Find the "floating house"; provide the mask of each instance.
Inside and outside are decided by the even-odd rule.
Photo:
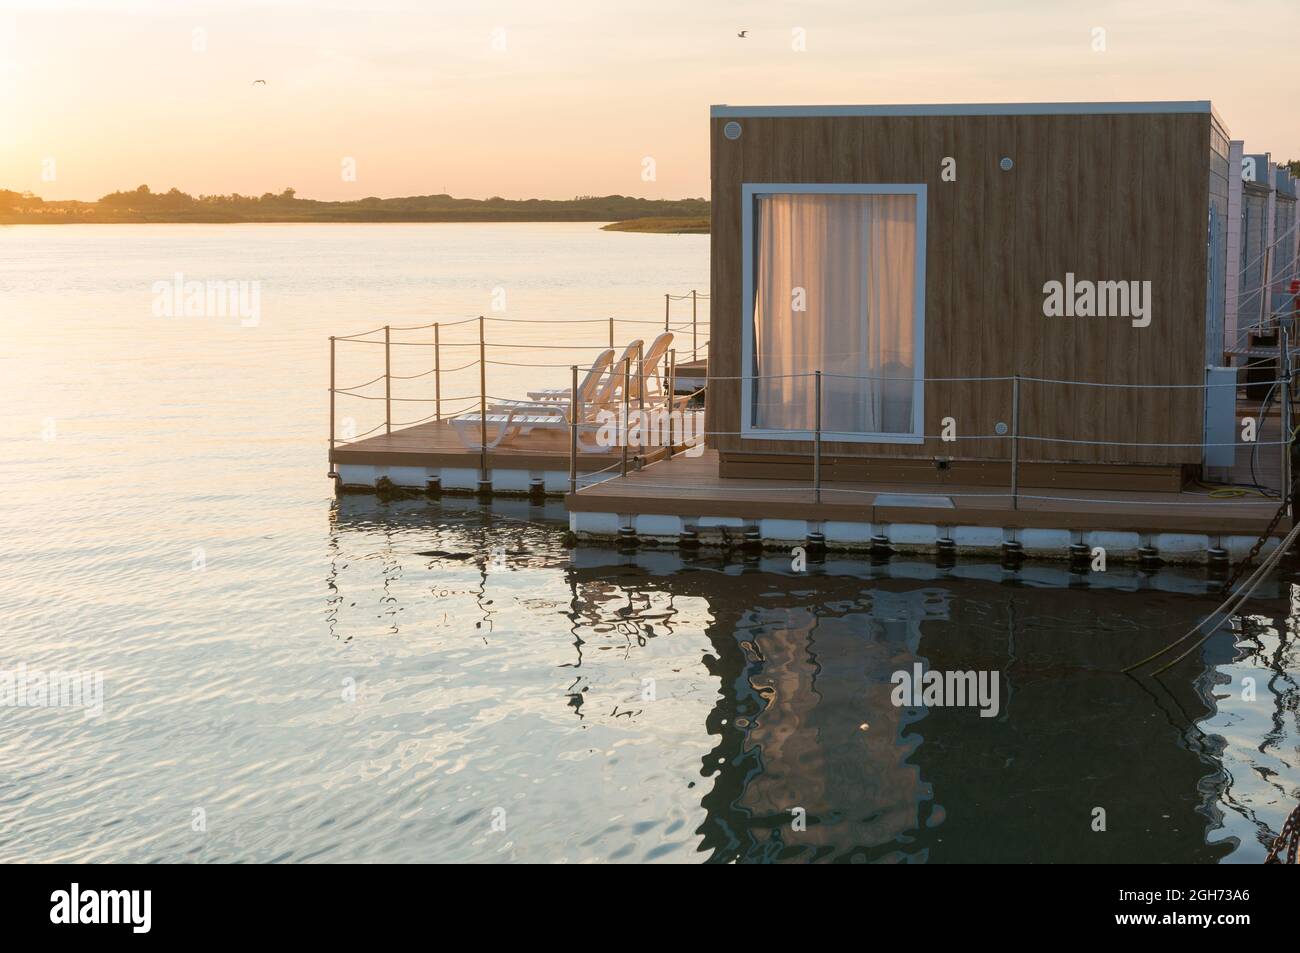
[[[1274,222],[1272,252],[1269,256],[1271,299],[1271,316],[1275,319],[1294,316],[1295,291],[1290,284],[1299,277],[1296,272],[1297,252],[1300,248],[1300,231],[1297,227],[1297,181],[1289,170],[1279,166],[1274,171]]]
[[[696,540],[713,536],[757,545],[812,541],[830,546],[1036,551],[1055,556],[1106,546],[1116,555],[1213,562],[1245,548],[1268,526],[1289,480],[1288,388],[1276,386],[1252,403],[1239,392],[1239,365],[1267,363],[1263,384],[1275,384],[1286,367],[1276,325],[1278,280],[1296,267],[1295,184],[1264,155],[1246,153],[1207,102],[878,106],[715,106],[710,120],[712,197],[710,326],[703,444],[641,456],[614,471],[575,452],[567,501],[578,536]],[[1247,485],[1231,495],[1204,485],[1210,481]],[[1253,157],[1258,176],[1242,175]]]
[[[810,481],[865,491],[855,503],[868,515],[821,531],[853,542],[1032,541],[1060,551],[1090,542],[1089,528],[1105,524],[1128,550],[1222,550],[1224,530],[1250,531],[1277,501],[1236,499],[1231,510],[1197,486],[1205,478],[1281,481],[1280,429],[1248,448],[1238,445],[1235,371],[1225,368],[1228,271],[1239,279],[1235,293],[1263,298],[1258,281],[1228,265],[1229,187],[1234,176],[1227,128],[1207,101],[1091,104],[715,107],[712,112],[712,313],[707,424],[721,512],[737,514],[735,481],[771,482],[764,504],[746,507],[762,538],[813,529],[807,502],[774,489]],[[583,492],[576,526],[589,507],[615,504],[616,484]],[[1193,540],[1154,537],[1174,529],[1197,529]],[[679,508],[702,514],[694,490]],[[1274,169],[1265,163],[1259,179],[1273,184]],[[662,484],[676,461],[657,467]],[[1249,263],[1258,250],[1238,249]]]
[[[1108,488],[1180,489],[1202,462],[1205,366],[1222,363],[1206,346],[1215,316],[1207,304],[1213,279],[1206,232],[1216,159],[1226,167],[1226,135],[1208,103],[1063,105],[715,108],[713,118],[713,376],[708,409],[724,476],[755,476],[807,470],[814,412],[812,372],[821,371],[824,463],[839,477],[893,476],[911,482],[1010,483],[1009,433],[1019,429],[1021,487]]]

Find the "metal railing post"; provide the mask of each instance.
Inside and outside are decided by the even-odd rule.
[[[1019,435],[1020,377],[1014,374],[1013,379],[1012,412],[1011,455],[1011,489],[1013,509],[1018,510],[1019,466],[1019,447],[1018,443]]]
[[[329,337],[330,348],[330,388],[329,411],[329,446],[331,453],[331,465],[332,463],[332,452],[335,446],[336,394],[336,339],[333,335]]]
[[[698,298],[696,289],[692,289],[691,293],[692,299],[692,342],[693,346],[692,351],[693,355],[692,360],[697,362],[698,358],[698,325],[697,308]]]
[[[614,324],[615,320],[612,316],[609,318],[608,339],[608,346],[612,349],[614,346],[614,339],[615,333]]]
[[[637,466],[639,470],[642,463],[640,451],[644,446],[646,433],[645,398],[645,371],[643,359],[644,355],[644,345],[638,347],[637,358],[638,401],[639,423],[639,433],[637,449]]]
[[[487,453],[486,366],[485,351],[485,326],[484,317],[479,315],[479,355],[480,377],[480,422],[481,438],[480,461],[480,487],[488,480]]]
[[[1291,362],[1289,352],[1289,335],[1284,323],[1280,325],[1279,336],[1282,389],[1280,414],[1283,431],[1283,439],[1280,444],[1281,458],[1281,475],[1282,479],[1281,496],[1291,516],[1291,439],[1292,435],[1291,412]]]
[[[578,372],[578,366],[574,364],[571,368],[570,433],[570,451],[569,482],[570,494],[577,494],[577,466],[579,411]]]
[[[665,292],[665,308],[664,331],[667,332],[670,326],[670,294]]]
[[[631,378],[630,357],[624,360],[624,367],[623,371],[624,379],[622,398],[622,443],[620,473],[622,477],[626,477],[628,472],[628,430],[629,396]]]
[[[385,353],[385,383],[386,433],[391,434],[391,361],[390,326],[385,326],[384,331]]]
[[[1259,325],[1261,333],[1267,330],[1267,326],[1272,323],[1272,317],[1271,296],[1272,292],[1270,279],[1271,257],[1272,244],[1268,244],[1264,251],[1263,262],[1260,319]]]
[[[675,375],[676,349],[669,349],[669,357],[665,403],[668,420],[668,457],[671,458],[674,446],[674,436],[673,415],[675,411],[676,400],[675,387]]]
[[[435,418],[436,422],[441,422],[441,392],[440,369],[440,331],[439,324],[434,322],[434,363],[435,385]]]
[[[821,500],[822,399],[822,370],[815,371],[814,386],[815,397],[814,404],[814,447],[813,470],[814,502],[820,504]]]

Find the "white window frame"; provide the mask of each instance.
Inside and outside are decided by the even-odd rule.
[[[926,184],[882,184],[742,183],[742,324],[741,439],[815,440],[814,430],[775,430],[754,427],[753,386],[754,348],[754,278],[756,251],[754,225],[756,200],[760,196],[789,193],[873,195],[878,194],[903,194],[916,196],[916,239],[913,338],[914,372],[911,433],[872,433],[823,435],[823,439],[838,442],[924,444],[924,350],[927,190]]]

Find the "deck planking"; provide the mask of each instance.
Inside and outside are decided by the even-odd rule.
[[[989,525],[1023,528],[1059,528],[1137,532],[1193,532],[1217,534],[1262,533],[1279,506],[1276,500],[1253,496],[1224,500],[1211,499],[1208,490],[1194,485],[1178,493],[1130,491],[1029,491],[1015,505],[1007,494],[986,486],[924,486],[882,483],[836,483],[823,485],[820,503],[815,500],[812,488],[793,488],[781,481],[719,477],[717,452],[707,451],[695,458],[680,455],[566,496],[569,511],[697,517],[707,516],[752,519],[832,520],[955,525]],[[887,493],[950,497],[954,507],[878,505],[875,498]],[[1284,519],[1273,535],[1282,535],[1291,525]]]
[[[345,465],[436,467],[478,467],[482,451],[466,447],[449,420],[428,422],[336,445],[330,453],[330,462]],[[570,463],[570,435],[566,430],[538,429],[487,451],[488,468],[527,470],[568,470]],[[608,467],[621,459],[619,448],[612,448],[607,453],[578,453],[578,473],[591,473]],[[662,448],[646,448],[642,454],[649,460],[656,460],[663,456]],[[489,437],[493,432],[493,426],[489,424]]]

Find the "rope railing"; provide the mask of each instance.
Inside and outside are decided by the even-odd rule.
[[[490,366],[525,367],[544,368],[568,368],[575,365],[563,363],[513,362],[489,360],[486,363]],[[578,365],[579,369],[585,371],[590,370],[590,366]]]
[[[1243,339],[1250,335],[1274,329],[1279,321],[1290,316],[1288,309],[1294,310],[1295,297],[1287,287],[1292,279],[1300,275],[1300,256],[1288,263],[1280,274],[1262,277],[1260,284],[1248,289],[1239,290],[1237,305],[1239,318],[1243,308],[1257,296],[1261,295],[1259,307],[1249,309],[1259,311],[1258,320],[1235,328],[1235,337],[1229,337],[1225,332],[1225,345],[1230,349],[1240,347]],[[1270,303],[1267,296],[1283,295],[1283,304],[1274,308]]]
[[[1002,441],[1009,451],[1011,488],[1004,492],[947,495],[1009,499],[1016,510],[1022,501],[1085,503],[1146,503],[1164,506],[1266,506],[1268,502],[1207,497],[1188,501],[1139,501],[1025,494],[1020,489],[1021,445],[1170,450],[1240,447],[1244,441],[1158,442],[1022,432],[1020,407],[1024,387],[1095,388],[1150,392],[1189,391],[1239,387],[1238,382],[1150,383],[1079,380],[1016,374],[929,377],[850,374],[821,370],[726,375],[707,372],[689,375],[690,393],[677,393],[677,348],[669,348],[664,369],[657,365],[646,378],[639,351],[618,363],[625,380],[609,383],[609,391],[624,397],[588,406],[578,398],[579,374],[595,369],[591,363],[532,362],[494,359],[522,351],[588,351],[613,346],[618,323],[633,325],[653,323],[675,334],[689,327],[692,331],[692,354],[698,354],[698,300],[710,297],[693,292],[685,295],[664,294],[665,312],[663,323],[631,319],[562,319],[552,322],[482,316],[476,318],[403,327],[385,326],[363,334],[331,337],[330,447],[359,440],[376,432],[459,418],[462,435],[477,423],[480,485],[488,485],[488,419],[492,414],[494,428],[502,417],[502,434],[511,414],[533,414],[566,428],[570,435],[570,493],[588,490],[615,468],[622,477],[643,465],[641,441],[629,438],[632,411],[667,413],[666,460],[707,438],[730,437],[812,440],[813,483],[784,487],[767,483],[756,490],[784,492],[812,491],[814,500],[821,500],[823,440],[859,442],[904,437],[912,444],[965,444],[975,441]],[[823,385],[831,381],[860,381],[867,390],[874,384],[907,384],[917,387],[948,384],[1010,384],[1011,396],[1010,425],[993,434],[920,433],[888,433],[839,428],[823,417]],[[707,430],[701,423],[702,413],[689,407],[713,386],[738,382],[768,383],[801,379],[803,392],[785,390],[775,403],[785,408],[814,394],[808,422],[800,426],[765,426],[734,430]],[[495,395],[488,387],[487,368],[570,369],[571,385],[567,391],[551,388],[559,399],[533,400]],[[492,321],[513,325],[604,324],[609,328],[605,344],[535,344],[487,340],[487,327]],[[384,373],[351,387],[335,387],[336,347],[338,342],[384,344]],[[340,397],[385,402],[384,423],[340,442],[335,430],[336,400]],[[582,439],[602,430],[594,420],[601,411],[615,416],[621,405],[622,415],[615,430],[620,459],[601,468],[578,473],[579,455],[588,463],[594,450]],[[393,347],[433,348],[433,366],[410,373],[393,373]],[[1273,381],[1251,381],[1252,385],[1281,386],[1282,420],[1290,419],[1290,365],[1285,326],[1281,330],[1282,375]],[[1252,447],[1282,447],[1283,488],[1289,483],[1290,452],[1296,429],[1288,424],[1278,439],[1254,439]],[[443,394],[443,377],[479,368],[478,393]],[[412,420],[394,421],[393,404],[433,404],[433,413]],[[478,327],[477,341],[442,341],[441,329],[475,322]],[[433,395],[394,394],[393,382],[417,381],[433,377]],[[448,367],[442,362],[442,348],[478,348],[477,358]],[[692,322],[673,324],[672,302],[692,302]],[[392,332],[433,331],[424,341],[395,340]],[[1283,495],[1255,482],[1252,457],[1251,493]],[[646,489],[690,489],[679,483],[661,485],[639,481]],[[658,378],[658,392],[647,400],[646,383]],[[384,393],[359,393],[384,381]],[[837,486],[835,493],[877,493]],[[635,366],[638,386],[631,386]]]
[[[543,321],[487,315],[455,318],[414,325],[385,325],[355,334],[330,336],[330,451],[341,443],[353,443],[382,430],[391,437],[395,428],[406,428],[466,415],[477,402],[480,421],[480,483],[487,483],[487,430],[488,402],[521,404],[517,399],[491,396],[487,389],[487,367],[572,368],[575,374],[581,365],[487,359],[488,347],[496,356],[509,357],[516,353],[541,350],[576,352],[614,348],[620,326],[662,326],[665,332],[676,334],[689,330],[696,359],[700,348],[698,300],[710,297],[693,290],[685,294],[666,294],[663,321],[638,318],[560,318]],[[605,342],[561,344],[487,341],[488,324],[550,328],[556,325],[604,325],[607,329]],[[337,386],[338,347],[339,343],[383,346],[383,373],[347,388]],[[384,402],[384,422],[360,434],[337,437],[338,398]],[[396,373],[393,368],[394,348],[432,348],[432,366],[407,373]],[[444,377],[475,368],[479,368],[479,393],[453,397],[443,395]],[[412,420],[394,421],[393,404],[434,404],[434,413]],[[394,394],[394,382],[417,381],[432,377],[433,395]],[[477,348],[477,359],[447,367],[443,362],[443,349]],[[473,324],[478,326],[477,340],[442,340],[443,330]],[[691,301],[690,321],[673,321],[672,302]],[[403,340],[394,336],[431,331],[421,340]],[[362,393],[383,381],[383,393]]]
[[[1172,448],[1232,447],[1243,446],[1238,442],[1191,442],[1183,443],[1115,441],[1039,436],[1019,434],[1014,439],[1042,442],[1061,442],[1085,445],[1135,447]],[[1012,434],[939,435],[923,433],[912,438],[917,442],[953,442],[987,440],[1011,441]],[[780,434],[795,437],[815,432],[816,426],[792,427],[764,426],[758,438],[777,439],[771,435]],[[754,431],[694,429],[694,435],[704,437],[731,436],[756,436]],[[821,428],[820,433],[825,438],[849,437],[856,438],[864,436],[862,431],[844,431]],[[1289,443],[1285,438],[1273,441],[1259,440],[1249,442],[1251,446],[1281,446]],[[516,398],[507,398],[488,395],[488,400],[500,403],[512,400],[524,404],[534,403],[538,406],[547,406],[540,402],[520,401]]]
[[[942,382],[1010,382],[1012,386],[1012,423],[1008,432],[997,434],[906,434],[920,443],[984,440],[1005,440],[1010,446],[1011,487],[1005,492],[979,494],[947,493],[949,497],[978,497],[1011,499],[1012,509],[1018,509],[1021,501],[1084,504],[1120,503],[1128,505],[1270,507],[1289,485],[1290,448],[1297,432],[1288,422],[1278,440],[1250,440],[1251,447],[1282,447],[1282,489],[1275,491],[1256,486],[1264,500],[1220,498],[1212,495],[1192,500],[1163,501],[1045,495],[1022,492],[1019,487],[1019,448],[1022,441],[1101,447],[1146,447],[1159,449],[1241,447],[1243,442],[1165,442],[1094,439],[1021,433],[1020,421],[1020,385],[1033,383],[1056,386],[1084,386],[1155,390],[1239,387],[1237,383],[1219,384],[1130,384],[1032,377],[1019,375],[957,378],[882,378],[869,375],[825,374],[822,370],[773,375],[706,375],[700,393],[713,381],[813,378],[812,427],[763,426],[762,431],[694,429],[692,443],[709,437],[742,436],[776,439],[785,434],[812,437],[813,485],[778,486],[766,481],[761,486],[749,487],[729,483],[727,493],[811,492],[814,502],[821,502],[823,488],[821,476],[822,441],[829,438],[887,436],[824,427],[822,416],[822,384],[824,378],[872,381],[900,381],[915,385]],[[1284,333],[1282,345],[1282,377],[1273,383],[1283,385],[1282,420],[1290,422],[1290,358]],[[664,484],[639,480],[637,489],[682,491],[713,488],[680,483]],[[625,407],[616,438],[626,446],[630,441]],[[681,452],[674,449],[670,412],[666,460]],[[830,492],[841,493],[876,494],[879,490],[858,490],[836,485]],[[576,429],[589,428],[589,424],[578,424]],[[572,492],[580,492],[575,483]]]

